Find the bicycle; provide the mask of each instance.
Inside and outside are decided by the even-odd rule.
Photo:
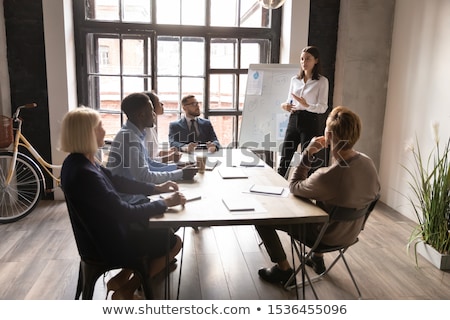
[[[0,146],[0,164],[0,223],[11,223],[23,218],[32,212],[39,202],[44,191],[47,193],[52,192],[60,185],[60,178],[54,175],[52,170],[57,169],[61,169],[62,165],[55,165],[47,162],[43,158],[35,149],[22,133],[22,121],[19,116],[22,109],[28,109],[37,107],[36,103],[32,103],[19,106],[11,118],[3,116],[0,131]],[[45,178],[41,166],[54,182],[55,188],[47,189]],[[19,146],[28,150],[32,157],[29,156],[19,151]],[[12,149],[8,148],[12,145]]]

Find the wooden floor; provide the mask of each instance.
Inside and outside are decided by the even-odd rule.
[[[48,300],[73,299],[77,280],[79,259],[64,201],[42,201],[36,210],[23,220],[10,224],[0,226],[0,300],[44,299]],[[295,291],[287,291],[278,286],[265,283],[256,274],[260,267],[272,265],[263,246],[258,245],[259,240],[253,227],[248,226],[200,228],[197,234],[192,228],[185,229],[184,252],[181,287],[178,298],[195,300],[202,299],[223,300],[236,299],[267,300],[296,299]],[[415,299],[435,300],[450,299],[450,273],[440,271],[419,256],[419,269],[406,251],[406,243],[414,222],[403,217],[380,202],[368,221],[359,243],[349,249],[346,255],[358,282],[364,299],[404,300]],[[321,299],[336,300],[357,299],[356,292],[341,262],[324,278],[314,284]],[[176,288],[180,267],[179,261],[177,269],[170,274],[172,298],[176,296]],[[106,294],[103,278],[96,284],[95,299],[104,299]],[[158,299],[163,299],[164,276],[156,278],[155,290]],[[306,287],[306,298],[313,299],[310,287]],[[290,252],[288,238],[282,235],[288,252]],[[331,257],[326,255],[325,262],[329,262]],[[177,232],[182,236],[182,229]]]

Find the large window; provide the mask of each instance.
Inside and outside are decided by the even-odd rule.
[[[165,114],[158,117],[158,135],[161,142],[167,141],[169,122],[183,116],[180,101],[185,94],[194,94],[202,105],[202,116],[211,119],[222,146],[234,146],[239,136],[240,121],[243,109],[248,68],[250,64],[263,63],[275,63],[279,62],[280,10],[264,10],[256,0],[85,0],[74,2],[79,98],[80,103],[96,109],[101,112],[108,139],[112,139],[124,121],[124,117],[120,111],[120,101],[129,93],[152,90],[156,92],[164,104]]]

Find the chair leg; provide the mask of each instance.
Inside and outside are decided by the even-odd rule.
[[[339,254],[337,256],[330,265],[321,275],[322,276],[326,275],[341,258],[344,259],[344,254],[348,248],[349,247],[338,250]]]
[[[145,277],[148,279],[142,279],[142,286],[144,293],[145,299],[148,300],[152,300],[154,299],[152,287],[152,284],[149,277]]]
[[[294,271],[292,275],[284,285],[284,289],[290,290],[296,288],[297,298],[298,300],[298,289],[302,287],[303,293],[303,298],[305,298],[305,285],[310,285],[311,289],[316,300],[319,300],[317,293],[314,288],[313,283],[314,282],[320,279],[320,276],[315,278],[311,278],[305,268],[305,261],[309,254],[307,255],[304,254],[305,250],[304,245],[300,242],[297,243],[291,236],[291,246],[292,262],[294,267]],[[300,265],[295,269],[294,250],[298,257],[300,261]],[[301,283],[297,283],[296,275],[300,272],[302,272],[302,279]]]
[[[85,300],[92,300],[95,286],[97,280],[103,273],[107,271],[104,266],[102,266],[88,265],[83,262],[82,263],[83,282],[82,289],[82,299]]]
[[[358,294],[358,299],[362,299],[362,295],[354,277],[346,260],[344,256],[342,254],[342,260],[343,260],[349,274],[356,289]]]
[[[80,295],[82,300],[92,300],[96,283],[102,274],[110,270],[119,268],[119,266],[100,263],[89,263],[81,260],[77,287],[75,298],[79,299]],[[153,299],[152,283],[148,272],[149,268],[148,261],[138,262],[138,265],[124,266],[126,268],[132,269],[135,274],[140,278],[143,291],[146,299]]]
[[[346,260],[344,253],[347,251],[348,247],[338,250],[339,253],[337,257],[336,257],[328,268],[326,268],[325,272],[318,276],[318,278],[320,278],[326,275],[341,258],[345,265],[351,279],[353,283],[358,294],[358,299],[362,299],[362,295],[358,286],[355,278],[352,273],[349,265],[347,261]]]
[[[82,270],[81,261],[80,262],[79,269],[79,273],[78,278],[76,291],[75,296],[75,300],[78,300],[80,297],[82,292],[83,284],[83,274]]]
[[[141,281],[141,284],[144,294],[146,300],[153,300],[154,298],[152,286],[152,282],[148,272],[149,268],[149,262],[145,257],[142,261],[142,265],[138,266],[134,268]]]

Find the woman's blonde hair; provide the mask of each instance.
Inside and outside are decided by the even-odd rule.
[[[358,115],[346,107],[340,106],[333,108],[327,119],[326,124],[327,129],[332,135],[332,139],[334,143],[336,148],[344,150],[351,149],[359,139],[361,131],[361,121]]]
[[[96,110],[83,106],[81,106],[68,112],[64,117],[62,123],[60,142],[60,149],[65,152],[71,153],[92,154],[96,152],[98,148],[95,130],[101,120],[100,115]]]

